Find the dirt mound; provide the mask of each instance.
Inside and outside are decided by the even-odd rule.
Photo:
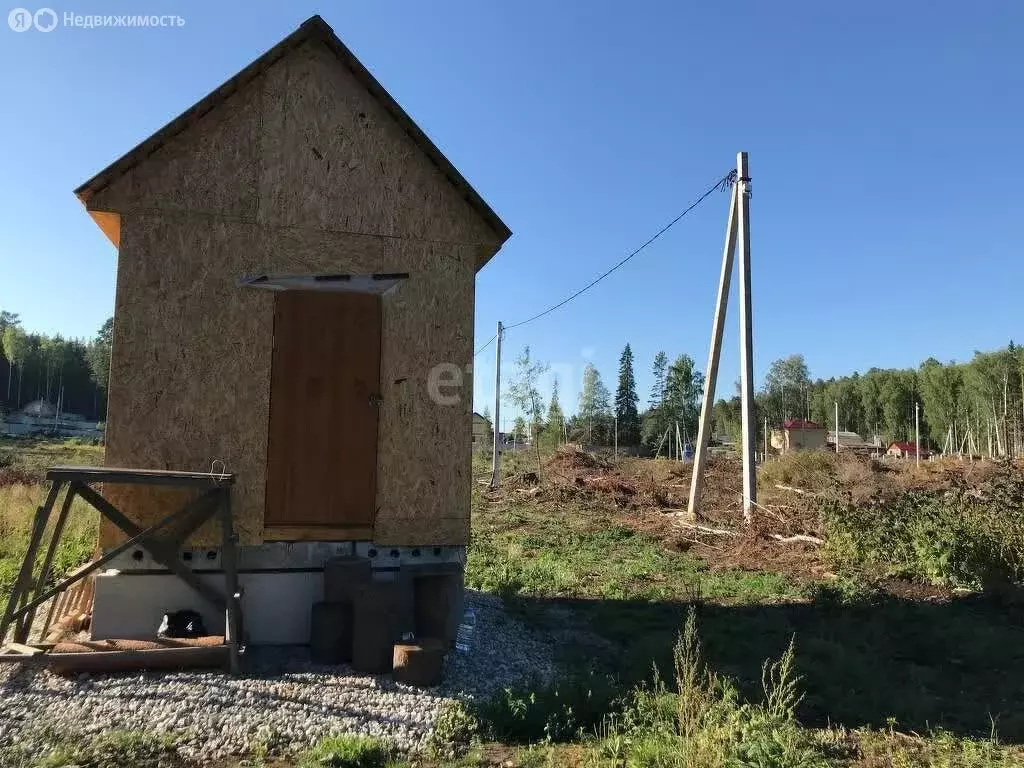
[[[601,470],[609,468],[609,463],[594,454],[588,453],[574,447],[562,447],[548,460],[546,465],[548,469],[563,472],[570,472],[584,470]]]

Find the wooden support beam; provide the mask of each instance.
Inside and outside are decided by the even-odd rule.
[[[183,487],[193,487],[205,489],[233,484],[234,480],[233,475],[202,472],[184,472],[165,470],[146,470],[87,466],[55,466],[48,469],[46,475],[47,479],[65,482],[96,483],[108,482],[122,484],[167,485]]]
[[[20,643],[13,642],[5,645],[3,649],[5,652],[10,651],[20,655],[34,656],[45,652],[43,649]]]
[[[141,530],[131,538],[93,562],[76,571],[57,585],[32,601],[26,608],[35,606],[67,589],[132,547],[138,546],[149,549],[143,544],[157,531],[191,513],[191,504],[144,530]],[[96,493],[86,486],[79,486],[76,492],[91,505],[92,503],[87,496]],[[199,582],[204,589],[214,592],[220,604],[214,606],[219,610],[225,610],[223,598],[203,582]],[[198,581],[194,574],[179,563],[174,562],[187,572],[189,578],[184,580],[191,585],[191,581]],[[164,565],[167,564],[154,554],[155,558]],[[108,503],[96,494],[102,503]]]
[[[35,515],[28,548],[19,573],[12,588],[2,622],[0,622],[0,643],[5,639],[8,628],[20,609],[23,599],[27,599],[35,559],[39,545],[54,503],[63,483],[58,481],[52,483],[43,505],[38,508]],[[14,641],[24,642],[26,638],[21,636],[22,628],[20,624],[15,628]]]
[[[219,514],[222,532],[222,561],[225,575],[226,601],[226,635],[225,640],[229,649],[229,669],[232,674],[239,673],[239,653],[242,636],[241,592],[238,581],[236,551],[237,538],[233,530],[230,493],[225,489],[221,494]]]
[[[35,587],[35,597],[39,596],[45,588],[50,576],[53,560],[60,542],[70,509],[75,496],[75,489],[74,485],[69,484],[57,519],[54,525],[46,552]],[[35,617],[36,609],[31,609],[22,616],[20,622],[26,636],[31,632],[31,627]],[[46,632],[45,625],[42,634]]]
[[[89,486],[80,484],[77,491],[81,497],[120,529],[135,540],[137,545],[145,549],[160,563],[177,575],[217,610],[222,611],[226,609],[225,596],[221,595],[218,591],[201,580],[188,568],[178,560],[176,551],[168,547],[130,520],[107,500]],[[154,527],[161,527],[171,518],[166,518]],[[184,511],[184,509],[171,516],[173,517]]]

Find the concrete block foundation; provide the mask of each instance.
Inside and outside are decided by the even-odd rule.
[[[433,637],[452,635],[462,613],[462,570],[465,558],[465,547],[392,548],[375,546],[372,542],[339,543],[302,542],[294,543],[272,543],[238,548],[239,580],[244,621],[243,638],[249,644],[309,644],[313,604],[325,600],[325,565],[342,556],[354,581],[366,582],[365,566],[353,565],[355,555],[370,562],[370,582],[383,582],[380,587],[392,597],[388,634],[422,633],[429,627]],[[209,634],[224,634],[225,619],[179,578],[161,567],[142,550],[130,551],[111,562],[111,569],[97,575],[91,634],[93,639],[153,639],[164,613],[187,609],[199,611]],[[222,591],[224,580],[218,548],[182,551],[182,562],[210,585]],[[349,593],[343,584],[346,568],[333,567],[330,580],[334,595]],[[457,588],[450,582],[457,573]]]

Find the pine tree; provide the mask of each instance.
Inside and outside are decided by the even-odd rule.
[[[633,356],[630,345],[627,343],[620,357],[618,385],[615,397],[615,412],[618,424],[618,440],[620,444],[633,446],[639,443],[640,431],[640,421],[637,407],[639,400],[637,393],[633,367]]]

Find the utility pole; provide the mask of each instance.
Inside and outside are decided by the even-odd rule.
[[[499,488],[500,478],[500,435],[499,431],[501,391],[500,381],[501,349],[503,328],[501,321],[497,321],[496,335],[495,380],[495,390],[492,467],[491,490]]]
[[[919,402],[915,400],[915,452],[916,466],[920,467],[920,441],[919,418]]]
[[[838,403],[839,402],[835,401],[835,451],[837,455],[840,451],[839,428],[839,414]]]
[[[768,455],[768,445],[769,441],[768,430],[768,419],[766,416],[764,419],[764,433],[763,437],[764,443],[763,463],[766,463]]]
[[[751,523],[757,491],[756,482],[756,467],[754,459],[755,429],[753,366],[752,302],[751,283],[750,227],[749,218],[750,183],[747,152],[740,152],[737,156],[737,181],[738,199],[737,236],[740,259],[740,302],[741,394],[743,441],[743,512],[745,524]]]
[[[688,503],[688,514],[693,519],[699,515],[703,485],[703,475],[707,460],[711,426],[711,418],[729,295],[736,241],[736,230],[738,199],[738,185],[733,185],[728,216],[717,300],[712,325],[711,342],[706,370],[705,383],[699,421],[697,443],[691,479],[691,485]]]

